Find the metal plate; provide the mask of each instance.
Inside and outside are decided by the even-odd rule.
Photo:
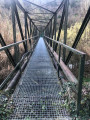
[[[62,107],[62,103],[64,103],[63,97],[60,94],[61,88],[56,71],[52,63],[52,61],[50,57],[44,42],[42,38],[41,37],[30,60],[20,80],[19,84],[18,84],[14,93],[12,97],[14,106],[14,111],[12,115],[11,115],[9,119],[16,120],[22,119],[23,120],[50,120],[48,119],[52,120],[56,119],[58,120],[62,118],[62,120],[67,118],[68,120],[68,115],[65,108]]]

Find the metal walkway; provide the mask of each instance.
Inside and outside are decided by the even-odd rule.
[[[10,120],[31,120],[66,120],[63,118],[67,118],[67,120],[68,120],[68,116],[64,107],[63,109],[61,105],[64,101],[61,95],[60,94],[61,89],[57,74],[52,62],[45,44],[43,38],[40,38],[38,42],[34,52],[23,74],[18,85],[17,86],[15,91],[12,97],[15,108],[14,109],[14,113],[11,115]]]

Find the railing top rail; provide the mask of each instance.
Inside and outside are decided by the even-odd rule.
[[[6,49],[10,48],[16,45],[18,45],[27,41],[31,39],[33,39],[39,36],[35,36],[21,41],[19,42],[13,43],[6,46],[0,48],[0,51],[2,51]]]
[[[60,42],[46,36],[43,36],[46,38],[62,46],[70,51],[72,51],[73,53],[83,56],[81,55],[85,55],[85,53],[75,49],[71,47]]]

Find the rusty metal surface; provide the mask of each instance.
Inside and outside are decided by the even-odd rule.
[[[60,94],[61,88],[56,71],[54,67],[51,59],[49,55],[48,51],[42,38],[40,38],[40,39],[38,42],[34,52],[23,74],[18,85],[17,86],[15,91],[12,97],[14,106],[14,111],[11,115],[9,119],[12,120],[51,120],[68,120],[68,115],[65,109],[65,108],[62,107],[62,103],[64,103],[64,99],[63,98]]]

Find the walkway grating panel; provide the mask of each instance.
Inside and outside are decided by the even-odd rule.
[[[61,107],[64,102],[63,98],[60,94],[61,88],[56,71],[54,67],[51,59],[49,55],[48,51],[42,38],[40,38],[38,42],[34,52],[23,74],[18,85],[17,86],[15,91],[12,97],[14,106],[14,111],[11,115],[9,119],[12,120],[22,120],[44,120],[64,120],[60,118],[68,118],[68,115],[65,109],[65,108]]]

